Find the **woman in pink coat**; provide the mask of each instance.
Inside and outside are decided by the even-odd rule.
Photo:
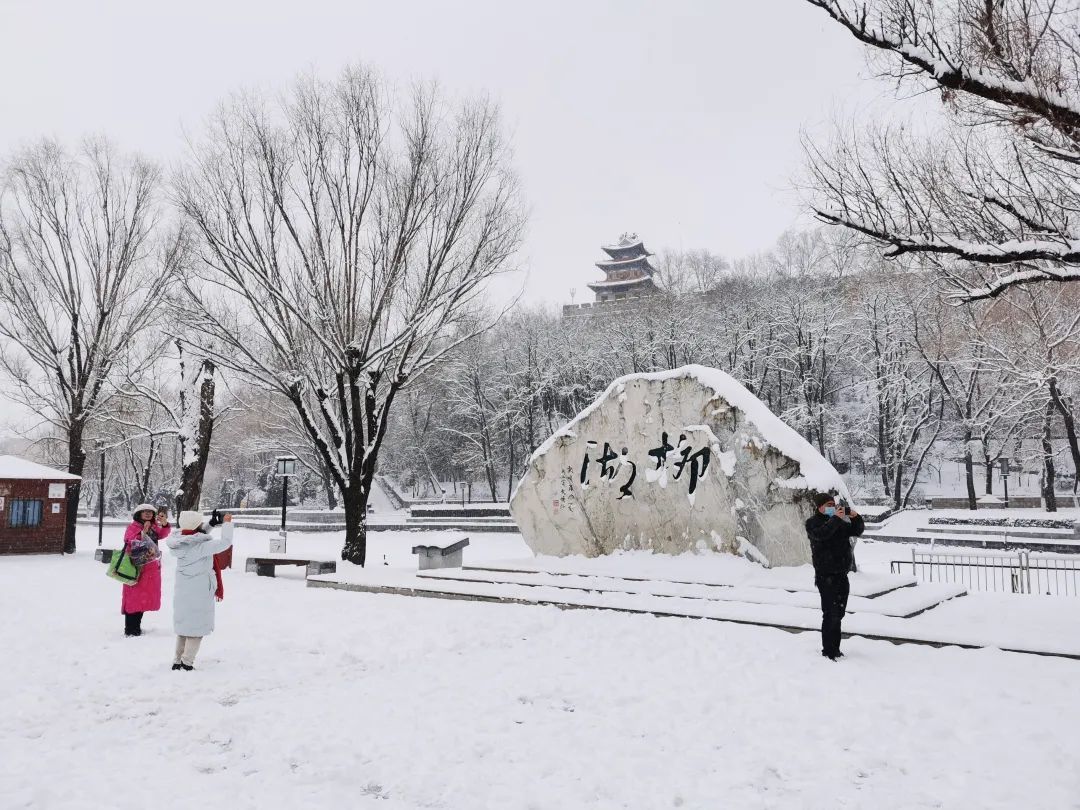
[[[159,610],[161,601],[161,572],[160,553],[155,553],[152,559],[141,565],[138,579],[134,585],[123,585],[121,611],[125,618],[125,636],[141,636],[141,622],[144,612]],[[133,521],[127,528],[124,536],[125,550],[130,554],[132,550],[132,544],[144,537],[153,542],[156,552],[156,544],[171,533],[165,509],[158,512],[152,504],[141,504],[134,510]]]

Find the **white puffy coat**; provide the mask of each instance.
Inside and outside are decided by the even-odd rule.
[[[213,538],[209,533],[209,528],[205,525],[196,532],[188,535],[173,532],[165,542],[177,558],[176,579],[174,591],[173,616],[174,630],[177,635],[199,637],[206,636],[214,631],[216,577],[213,571],[213,555],[230,547],[231,541],[221,538]]]

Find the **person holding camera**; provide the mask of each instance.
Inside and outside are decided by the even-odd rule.
[[[804,523],[811,547],[816,586],[820,595],[822,614],[822,655],[834,661],[844,655],[840,650],[842,620],[845,614],[849,591],[848,573],[853,567],[853,539],[863,534],[864,520],[853,509],[842,502],[838,505],[833,495],[819,492],[814,500],[817,511]]]
[[[223,521],[216,509],[209,522],[204,522],[203,514],[193,511],[181,511],[178,521],[180,536],[173,536],[166,543],[177,559],[173,620],[177,639],[172,669],[190,671],[194,669],[193,663],[203,638],[214,631],[216,578],[213,563],[213,556],[232,546],[230,538],[212,538],[211,529]]]
[[[144,613],[160,610],[161,597],[161,570],[159,542],[170,534],[171,530],[166,510],[157,510],[153,504],[140,504],[134,509],[132,522],[127,528],[124,535],[125,550],[139,569],[138,579],[131,585],[125,584],[122,590],[122,603],[121,608],[125,621],[125,636],[136,637],[141,636],[141,623]]]

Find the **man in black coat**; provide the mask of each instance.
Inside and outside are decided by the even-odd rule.
[[[815,574],[815,583],[820,595],[822,612],[822,655],[835,661],[840,657],[841,623],[845,614],[849,591],[848,573],[853,563],[852,538],[860,536],[864,529],[863,519],[852,509],[837,505],[833,496],[826,492],[815,495],[816,512],[804,523],[810,543]]]

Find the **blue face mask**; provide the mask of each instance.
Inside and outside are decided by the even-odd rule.
[[[824,509],[824,514],[829,517],[834,516],[836,512],[836,508],[831,506]]]

